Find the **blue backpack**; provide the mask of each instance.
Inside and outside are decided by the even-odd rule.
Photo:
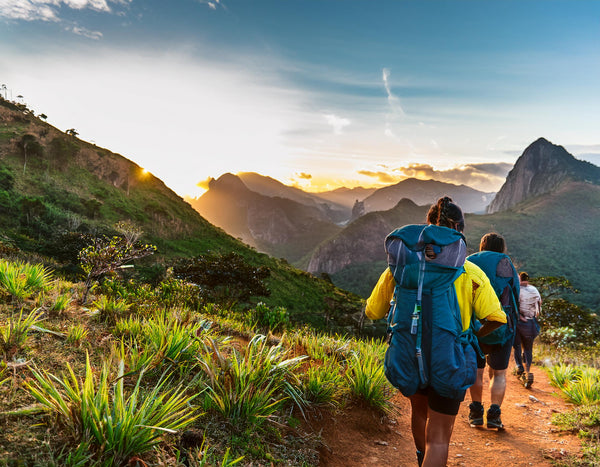
[[[489,279],[507,317],[507,322],[487,335],[478,339],[481,348],[484,353],[494,352],[502,347],[508,342],[513,342],[518,318],[518,298],[520,291],[520,283],[518,275],[509,257],[505,254],[491,251],[481,251],[469,256],[467,260],[479,266]],[[475,318],[472,326],[476,332],[482,325]]]
[[[465,391],[476,381],[476,357],[473,345],[476,340],[470,329],[463,332],[462,319],[453,282],[463,273],[466,254],[466,246],[463,235],[453,229],[432,225],[408,225],[389,234],[384,242],[388,258],[388,264],[396,283],[394,295],[388,315],[388,348],[385,355],[384,368],[387,379],[406,396],[411,396],[420,388],[432,386],[439,395],[455,399],[464,397]]]

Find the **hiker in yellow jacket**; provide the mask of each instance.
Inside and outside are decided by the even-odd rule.
[[[452,399],[439,395],[431,386],[419,390],[409,398],[411,403],[411,427],[420,466],[429,467],[445,466],[447,462],[449,444],[456,416],[463,399]],[[454,285],[462,320],[463,331],[469,329],[473,313],[478,320],[486,320],[477,335],[485,335],[506,322],[506,316],[486,275],[479,267],[469,262],[464,262],[464,272],[455,280]],[[396,284],[390,269],[386,267],[368,300],[365,312],[370,319],[381,319],[388,313]],[[461,232],[464,228],[464,218],[461,210],[449,197],[444,197],[431,207],[427,216],[428,223],[448,227]]]

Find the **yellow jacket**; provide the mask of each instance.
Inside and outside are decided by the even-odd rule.
[[[484,319],[506,323],[506,316],[490,282],[485,273],[475,264],[466,261],[464,265],[465,272],[456,279],[454,284],[462,318],[463,331],[470,327],[471,318],[474,312],[477,319]],[[396,284],[393,275],[387,267],[382,274],[367,301],[365,313],[371,319],[381,319],[387,314]]]

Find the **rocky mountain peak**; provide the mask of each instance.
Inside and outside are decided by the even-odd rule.
[[[209,190],[220,190],[238,193],[248,192],[249,191],[247,187],[239,177],[233,174],[229,173],[225,173],[217,179],[210,180],[209,185]]]
[[[578,160],[561,146],[555,145],[544,138],[539,138],[527,147],[517,161],[508,175],[505,183],[492,201],[487,210],[488,214],[508,209],[529,198],[541,195],[553,191],[561,184],[568,179],[573,180],[587,181],[596,184],[600,184],[600,168],[588,162]]]

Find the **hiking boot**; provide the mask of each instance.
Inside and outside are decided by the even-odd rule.
[[[522,366],[518,366],[514,368],[513,374],[516,375],[519,379],[524,372],[524,368]]]
[[[487,428],[495,428],[499,430],[504,429],[501,419],[501,411],[500,406],[496,404],[492,404],[487,412]]]
[[[483,422],[484,408],[481,402],[473,401],[469,406],[470,411],[469,414],[469,423],[471,427],[483,426]]]
[[[526,377],[524,373],[523,378],[523,383],[525,388],[531,388],[532,385],[534,381],[534,377],[533,373],[527,373]]]
[[[419,467],[421,467],[424,459],[424,452],[417,450],[416,452],[418,464]]]

